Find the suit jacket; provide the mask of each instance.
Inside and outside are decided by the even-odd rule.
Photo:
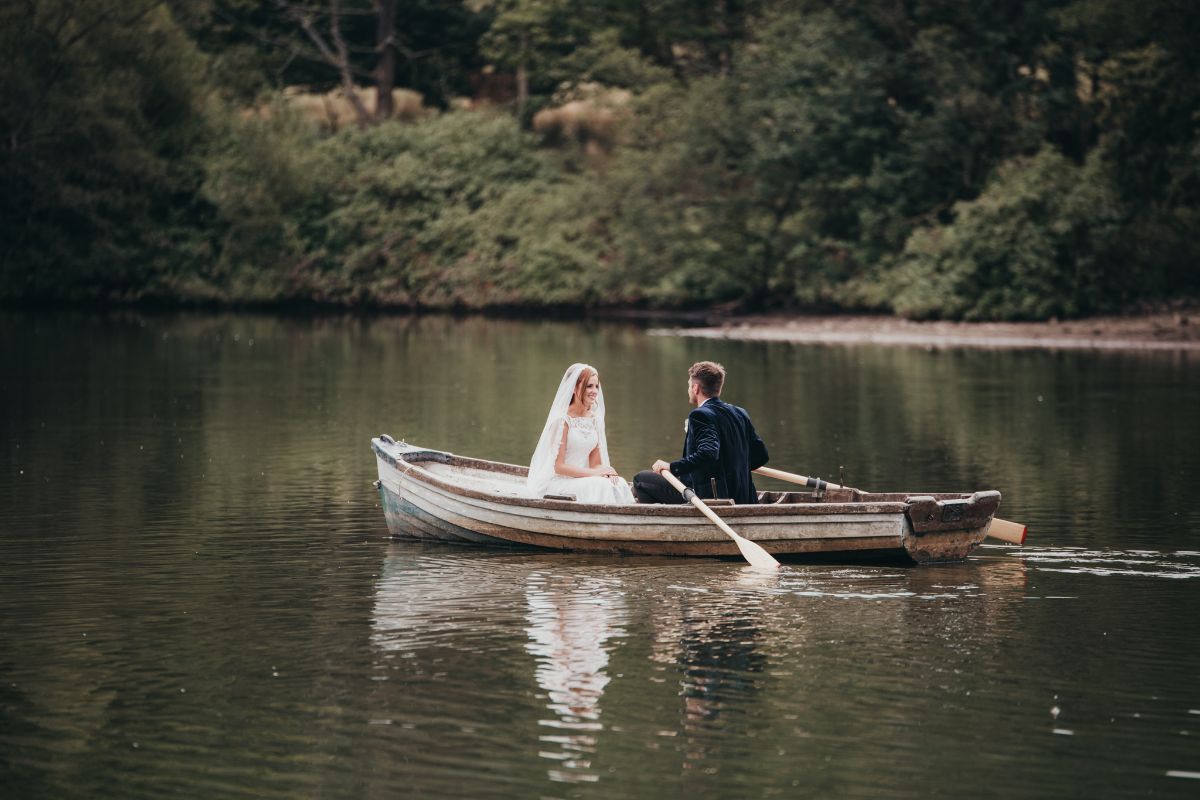
[[[710,399],[689,413],[682,458],[670,464],[671,471],[700,498],[713,498],[710,478],[716,478],[718,497],[733,499],[736,504],[757,504],[757,493],[751,477],[751,471],[767,463],[768,457],[766,446],[756,432],[745,409],[723,402],[719,397]]]

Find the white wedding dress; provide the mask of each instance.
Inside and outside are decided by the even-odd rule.
[[[634,503],[635,499],[629,485],[622,478],[597,476],[585,477],[574,477],[555,474],[550,480],[542,494],[574,495],[578,502],[608,504]],[[558,421],[558,430],[565,424],[567,432],[566,447],[563,460],[568,465],[585,469],[589,467],[590,455],[600,442],[600,433],[596,418],[589,417],[573,417],[568,415]]]
[[[603,395],[601,390],[589,416],[574,417],[567,414],[576,380],[586,364],[574,364],[567,370],[557,392],[529,469],[527,487],[534,498],[549,494],[574,496],[577,502],[599,504],[631,504],[636,502],[629,484],[619,477],[574,477],[556,474],[555,465],[562,444],[564,425],[567,433],[564,462],[574,467],[589,469],[591,453],[599,448],[601,464],[610,465],[605,432]]]

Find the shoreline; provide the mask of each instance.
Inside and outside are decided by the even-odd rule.
[[[154,304],[12,304],[0,302],[0,311],[21,314],[60,313],[158,315],[223,314],[293,318],[349,317],[354,318],[444,316],[536,321],[620,323],[636,325],[650,335],[801,344],[862,345],[932,349],[1010,349],[1167,352],[1200,353],[1200,304],[1191,301],[1172,310],[1163,309],[1066,320],[1015,322],[915,321],[885,315],[857,314],[743,314],[701,309],[568,308],[442,309],[280,304],[209,306]]]
[[[1200,314],[1196,308],[1188,310],[1041,322],[961,322],[941,321],[919,322],[894,317],[861,315],[821,316],[755,315],[730,319],[720,324],[700,327],[661,327],[650,329],[650,334],[701,338],[805,344],[854,345],[868,344],[889,347],[918,347],[928,349],[1020,349],[1185,352],[1200,352]]]

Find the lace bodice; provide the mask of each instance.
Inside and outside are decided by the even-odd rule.
[[[589,456],[599,443],[599,435],[595,419],[591,417],[574,417],[569,415],[564,418],[567,432],[566,450],[564,454],[564,462],[576,467],[585,468],[589,467]]]

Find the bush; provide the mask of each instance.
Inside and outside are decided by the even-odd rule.
[[[130,5],[122,14],[95,4],[47,2],[0,6],[0,49],[6,53],[5,79],[0,94],[0,125],[5,131],[0,164],[0,299],[132,300],[144,296],[158,277],[157,269],[168,261],[166,249],[178,236],[203,173],[194,151],[207,135],[202,109],[201,59],[193,45],[162,7]]]
[[[1123,213],[1097,158],[1079,168],[1053,150],[1046,149],[1032,157],[1015,159],[1003,165],[979,199],[956,204],[952,224],[920,228],[909,238],[896,268],[884,279],[891,290],[891,306],[897,313],[914,318],[936,317],[974,320],[1029,319],[1077,316],[1106,309],[1131,291],[1123,266],[1112,258],[1112,248],[1120,228]]]

